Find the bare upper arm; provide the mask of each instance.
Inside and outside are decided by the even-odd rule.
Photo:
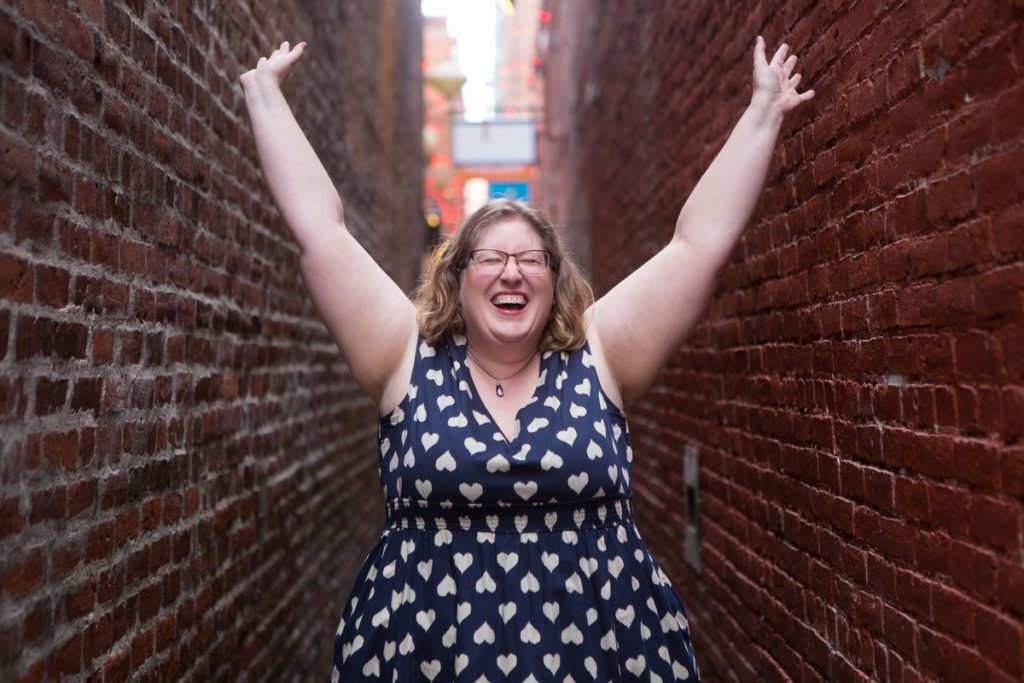
[[[339,224],[334,229],[326,230],[304,248],[300,258],[302,274],[311,298],[328,330],[339,347],[356,383],[385,411],[388,399],[393,396],[411,357],[410,350],[415,344],[417,330],[414,306],[407,296],[365,250],[344,226]]]
[[[590,335],[595,352],[601,355],[599,362],[606,364],[609,381],[615,385],[605,390],[610,395],[613,388],[625,402],[634,399],[647,390],[671,355],[698,322],[710,297],[721,260],[706,256],[682,239],[676,238],[595,303],[590,320]]]

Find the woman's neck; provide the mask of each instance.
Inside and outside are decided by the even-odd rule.
[[[521,368],[538,352],[538,346],[536,342],[525,341],[521,343],[511,344],[503,344],[494,342],[488,343],[481,341],[475,337],[467,335],[467,346],[477,364],[482,365],[485,370],[495,376],[504,376]]]

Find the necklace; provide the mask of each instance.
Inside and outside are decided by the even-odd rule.
[[[530,364],[536,355],[536,350],[517,371],[512,374],[502,378],[498,378],[489,373],[469,350],[467,345],[467,356],[472,360],[474,365],[491,379],[496,382],[495,392],[498,397],[504,397],[504,390],[501,383],[507,380],[513,379],[523,372]]]

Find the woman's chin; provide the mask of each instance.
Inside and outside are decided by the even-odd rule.
[[[490,336],[498,342],[506,344],[519,344],[534,339],[539,343],[540,331],[528,320],[523,319],[513,320],[506,319],[492,321],[488,331]]]

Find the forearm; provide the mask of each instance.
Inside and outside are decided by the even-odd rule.
[[[676,225],[675,238],[684,240],[702,252],[724,260],[732,250],[755,209],[764,185],[783,118],[777,108],[755,99],[746,109],[721,150],[699,181],[681,210]]]
[[[253,82],[243,89],[255,140],[261,169],[274,201],[300,248],[304,250],[311,246],[322,232],[344,223],[342,204],[336,188],[297,122],[279,87],[272,83]]]

